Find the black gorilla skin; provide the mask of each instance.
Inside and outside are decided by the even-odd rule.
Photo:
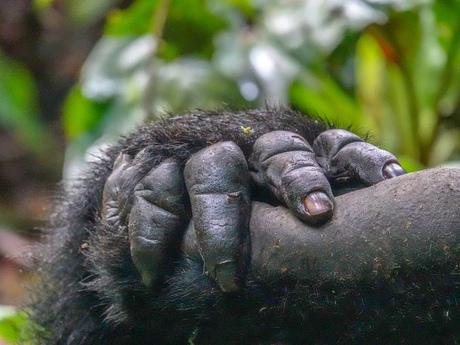
[[[418,331],[416,324],[402,325],[403,333],[391,327],[392,321],[384,325],[374,324],[373,316],[361,318],[360,324],[354,324],[355,310],[342,300],[329,300],[330,293],[345,293],[356,297],[363,306],[376,308],[391,319],[391,313],[401,310],[394,306],[402,301],[374,297],[384,290],[367,282],[357,282],[353,287],[318,285],[314,282],[279,280],[274,285],[261,279],[247,281],[245,287],[228,293],[209,276],[203,273],[203,264],[184,256],[180,250],[182,232],[172,235],[162,266],[167,279],[159,286],[141,277],[139,266],[133,260],[128,232],[127,215],[132,204],[132,193],[140,179],[161,163],[170,158],[182,169],[194,154],[212,144],[228,141],[236,143],[247,159],[254,153],[254,142],[265,133],[282,130],[297,133],[312,145],[318,136],[330,128],[326,123],[285,109],[270,109],[240,113],[198,113],[175,119],[156,122],[141,128],[107,151],[104,159],[92,165],[82,179],[67,187],[58,197],[54,211],[50,218],[48,239],[36,250],[35,255],[41,278],[39,285],[34,287],[34,298],[30,306],[31,318],[38,326],[36,332],[39,344],[187,344],[192,337],[194,344],[257,344],[396,343],[411,343]],[[104,188],[120,151],[136,159],[139,170],[123,183],[123,189],[118,197],[122,199],[118,204],[119,219],[112,218],[111,210],[103,209]],[[252,187],[251,200],[277,201]],[[184,199],[183,216],[190,216],[188,199]],[[434,337],[443,332],[437,324],[432,323]],[[255,134],[249,135],[240,127],[250,127]],[[350,176],[338,175],[335,180],[349,179]],[[363,295],[372,297],[367,300],[361,299]],[[355,150],[345,154],[353,157]],[[397,314],[395,320],[402,320]]]

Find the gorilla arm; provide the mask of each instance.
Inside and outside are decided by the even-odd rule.
[[[303,280],[318,279],[329,281],[342,281],[372,277],[379,273],[388,278],[393,271],[402,266],[425,267],[441,262],[458,262],[460,245],[460,169],[432,169],[405,175],[336,198],[336,210],[330,222],[319,227],[308,225],[298,219],[282,206],[275,207],[262,203],[255,202],[252,206],[250,226],[251,246],[251,263],[250,278],[255,279],[262,277],[266,281],[274,280],[286,277]],[[192,223],[187,231],[183,249],[187,255],[195,259],[199,257]]]
[[[235,298],[224,299],[220,310],[233,310],[224,317],[218,312],[219,317],[202,325],[196,344],[220,343],[226,337],[248,341],[250,334],[256,344],[284,344],[325,343],[393,343],[428,344],[459,339],[460,307],[460,274],[459,270],[460,248],[460,169],[433,169],[405,175],[336,198],[336,208],[331,221],[319,227],[305,224],[283,207],[274,207],[263,203],[253,202],[250,225],[251,249],[251,266],[248,271],[246,288]],[[186,233],[183,250],[193,262],[201,262],[192,223]],[[232,324],[238,325],[238,333],[228,334]],[[249,317],[252,321],[252,329],[243,320]],[[224,338],[215,331],[225,329]]]
[[[387,335],[397,328],[401,318],[412,332],[401,333],[414,344],[414,331],[427,344],[425,336],[440,334],[435,332],[419,332],[420,320],[450,320],[454,330],[443,334],[460,336],[460,318],[457,303],[460,285],[457,273],[459,173],[454,171],[424,172],[388,181],[367,189],[326,202],[330,184],[355,178],[367,185],[404,173],[393,157],[369,146],[353,135],[330,129],[327,124],[293,112],[266,110],[222,115],[195,114],[143,127],[107,152],[107,157],[96,164],[77,183],[69,185],[56,200],[56,207],[50,218],[46,242],[36,250],[35,257],[42,280],[34,289],[30,308],[32,321],[37,323],[37,336],[46,339],[39,344],[187,344],[191,335],[195,344],[295,344],[336,342],[347,337],[373,343],[381,336],[381,343],[391,343]],[[276,204],[287,204],[295,214],[301,201],[312,215],[324,210],[328,218],[321,217],[321,226],[306,226],[286,210],[253,203],[253,215],[249,217],[252,196]],[[241,152],[195,165],[206,172],[187,175],[192,160],[202,157],[198,152],[216,153],[220,146],[226,152],[231,141]],[[188,231],[181,251],[183,236],[192,213],[194,220],[206,220],[195,231]],[[323,183],[311,182],[311,169],[324,172]],[[241,131],[241,126],[254,128],[255,135],[249,136]],[[258,138],[266,141],[261,150],[252,150]],[[249,175],[256,186],[248,191]],[[407,314],[415,324],[407,325]],[[216,270],[217,264],[224,264],[223,270]],[[226,203],[235,206],[227,212]],[[235,273],[231,261],[238,263]]]

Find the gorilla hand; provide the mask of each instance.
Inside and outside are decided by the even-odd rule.
[[[208,274],[216,280],[223,292],[230,292],[239,288],[244,280],[249,253],[248,227],[250,215],[250,195],[260,195],[263,190],[268,190],[270,203],[280,202],[288,207],[297,217],[310,224],[320,225],[329,220],[333,214],[334,200],[331,184],[342,184],[352,180],[359,181],[363,185],[370,185],[405,173],[393,155],[365,142],[358,136],[345,130],[333,129],[322,132],[311,144],[298,134],[286,131],[274,131],[263,135],[255,141],[252,152],[247,159],[238,146],[232,142],[223,142],[209,146],[195,154],[183,168],[173,157],[153,166],[144,167],[151,162],[148,149],[141,150],[134,158],[122,152],[115,162],[103,192],[102,217],[110,227],[128,227],[131,256],[146,286],[156,289],[171,269],[172,263],[179,253],[181,240],[192,214],[200,252]]]

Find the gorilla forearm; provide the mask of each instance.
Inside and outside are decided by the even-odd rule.
[[[303,344],[306,338],[312,343],[396,343],[427,344],[454,343],[459,340],[460,309],[456,301],[460,295],[460,219],[458,214],[460,195],[460,170],[438,169],[414,173],[336,198],[337,208],[331,221],[318,229],[304,224],[283,208],[257,203],[253,206],[251,222],[252,255],[247,287],[242,295],[220,303],[222,309],[238,303],[241,314],[236,311],[225,318],[221,316],[211,317],[201,333],[198,343],[210,344],[223,343],[223,338],[210,338],[211,330],[224,329],[226,325],[240,322],[237,332],[232,335],[237,344],[246,341],[249,335],[254,336],[254,343],[262,343],[265,338],[270,343],[275,339],[288,344]],[[200,261],[193,230],[189,229],[186,234],[184,251],[195,261]],[[212,296],[211,290],[200,296],[187,295],[184,288],[181,295],[175,295],[179,309],[181,299],[202,297],[203,303]],[[243,329],[246,325],[240,318],[249,315],[257,320],[255,329]],[[219,310],[219,295],[213,308]],[[363,213],[363,202],[367,209]]]
[[[336,198],[336,209],[331,221],[319,227],[307,225],[294,216],[283,206],[275,207],[261,203],[254,203],[250,221],[251,247],[251,271],[260,272],[264,281],[283,280],[285,276],[292,280],[317,279],[324,281],[337,281],[354,280],[364,276],[378,274],[389,278],[400,266],[425,267],[433,259],[441,261],[448,259],[457,260],[460,253],[460,218],[459,213],[460,203],[460,169],[432,169],[409,174],[363,189]],[[183,250],[187,256],[198,262],[202,261],[196,246],[196,236],[191,223],[184,238]],[[251,277],[256,278],[258,273],[253,273]]]

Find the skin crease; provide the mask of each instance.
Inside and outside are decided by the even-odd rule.
[[[87,174],[57,197],[56,207],[48,225],[49,236],[34,254],[43,279],[32,290],[30,308],[32,320],[41,326],[34,332],[39,344],[187,344],[191,336],[195,344],[261,344],[350,343],[395,343],[418,339],[443,340],[455,335],[449,323],[443,323],[442,311],[447,302],[442,283],[452,270],[448,263],[439,262],[417,268],[415,273],[403,264],[397,269],[389,263],[391,278],[397,273],[416,283],[408,288],[399,285],[395,299],[379,299],[378,296],[388,296],[385,276],[363,276],[336,285],[317,276],[300,276],[298,272],[306,272],[301,243],[312,243],[303,238],[312,231],[297,232],[298,226],[291,229],[296,236],[279,238],[257,237],[256,233],[276,235],[283,224],[312,224],[314,234],[334,234],[322,231],[324,222],[335,225],[338,233],[367,213],[365,203],[356,199],[350,203],[360,212],[347,215],[340,213],[347,198],[339,205],[332,194],[360,184],[368,185],[403,173],[393,155],[377,149],[348,132],[332,132],[327,124],[287,109],[268,109],[239,113],[198,113],[142,127],[106,152],[106,157],[91,166]],[[248,207],[250,201],[265,201],[273,206],[286,205],[295,216],[263,209],[262,216],[249,218]],[[340,259],[340,243],[319,252],[337,266],[328,272],[347,272],[350,267]],[[195,234],[198,251],[189,253],[181,244],[187,244],[190,232]],[[427,281],[420,280],[428,275],[419,272],[435,265],[437,273]],[[195,232],[186,230],[192,215],[201,224]],[[254,219],[267,219],[268,212],[274,217],[268,225],[252,225]],[[217,151],[210,156],[221,158],[196,160],[210,148]],[[256,243],[266,256],[262,261],[254,257]],[[394,216],[389,210],[374,217],[390,221]],[[365,261],[374,268],[383,266],[374,258]],[[417,296],[426,295],[426,304],[417,305]],[[427,286],[440,286],[439,293],[431,293]],[[257,148],[256,141],[265,135],[266,143]],[[362,229],[379,235],[378,223],[373,229]],[[449,314],[456,323],[456,311],[450,307]],[[254,132],[250,136],[240,127],[250,127]],[[342,232],[357,240],[352,230]],[[274,220],[281,221],[278,230],[273,228]],[[312,217],[312,208],[323,211]],[[277,254],[287,249],[291,256]],[[393,229],[400,235],[405,227]],[[209,231],[216,228],[225,228],[223,232]],[[405,188],[403,183],[392,194]],[[423,286],[420,292],[413,286]]]

